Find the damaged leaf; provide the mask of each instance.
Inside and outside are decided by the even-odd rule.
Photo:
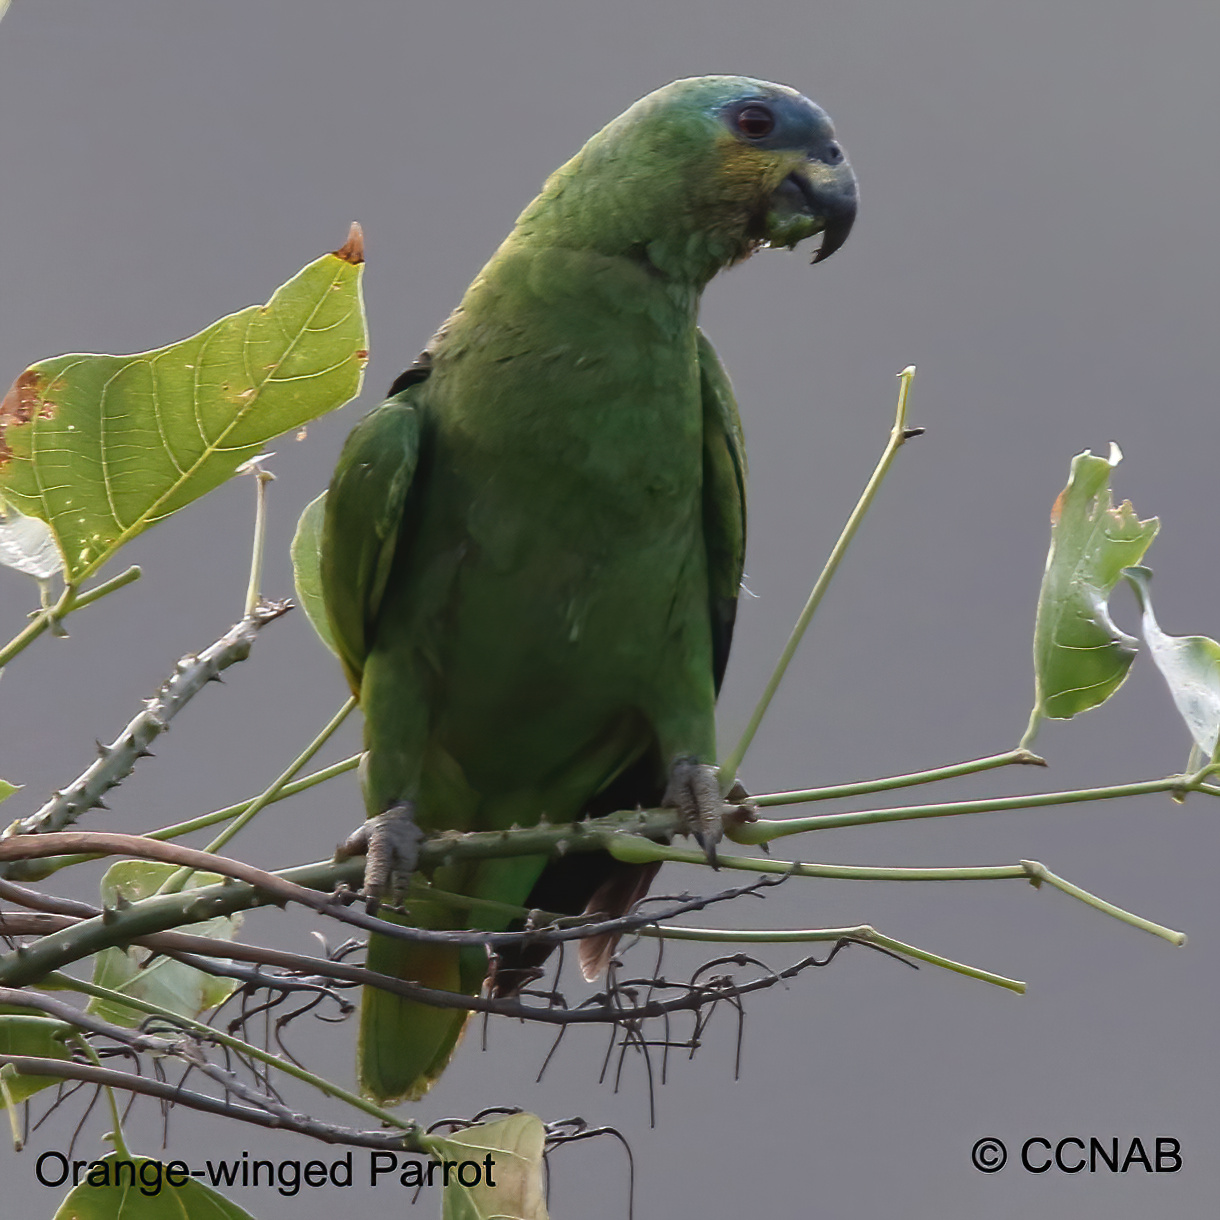
[[[1097,457],[1087,450],[1073,458],[1069,480],[1052,509],[1052,537],[1038,604],[1034,638],[1036,700],[1027,745],[1041,717],[1065,719],[1103,703],[1123,683],[1136,651],[1136,641],[1113,624],[1107,602],[1123,568],[1139,562],[1159,529],[1158,519],[1139,520],[1129,501],[1115,507],[1109,486],[1110,471],[1121,461],[1121,452],[1113,444],[1108,458]]]
[[[1154,615],[1150,594],[1151,569],[1134,566],[1123,571],[1140,604],[1143,634],[1153,660],[1168,685],[1175,704],[1201,754],[1210,761],[1216,761],[1218,739],[1220,735],[1220,644],[1205,636],[1170,636],[1162,631]]]
[[[520,1113],[498,1121],[477,1125],[444,1138],[432,1136],[427,1139],[428,1150],[439,1162],[458,1163],[443,1192],[442,1220],[547,1220],[542,1158],[545,1145],[545,1128],[540,1118],[529,1113]],[[455,1170],[463,1165],[467,1167],[460,1177]],[[478,1181],[471,1166],[479,1166]]]
[[[358,393],[367,356],[367,341],[361,292],[362,242],[356,225],[346,246],[306,266],[263,306],[253,306],[217,321],[199,334],[164,348],[134,355],[68,355],[42,361],[23,372],[0,404],[0,493],[26,515],[49,525],[71,583],[78,583],[97,569],[125,542],[229,478],[271,438],[337,408]]]
[[[207,974],[148,949],[135,946],[124,949],[112,946],[96,954],[92,982],[193,1019],[224,1002],[238,986],[238,981]],[[101,883],[103,906],[113,908],[152,896],[176,870],[175,866],[160,862],[125,860],[110,866]],[[108,1000],[93,998],[87,1009],[118,1025],[136,1027],[148,1018],[143,1012]],[[232,940],[242,921],[239,913],[184,926],[184,931],[218,940]],[[216,884],[224,880],[216,873],[195,872],[187,888]]]
[[[47,581],[64,567],[50,526],[37,518],[24,515],[15,506],[6,503],[0,496],[0,564],[29,575],[41,582]]]

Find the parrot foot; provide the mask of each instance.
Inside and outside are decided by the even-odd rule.
[[[417,866],[420,846],[425,837],[414,821],[414,804],[410,801],[393,806],[368,820],[348,837],[335,853],[338,860],[361,854],[366,855],[363,891],[368,911],[373,914],[387,893],[393,898],[406,889],[409,877]]]
[[[740,803],[747,798],[740,784],[735,784],[727,800],[721,795],[717,768],[690,758],[678,758],[671,767],[668,784],[662,800],[662,806],[677,809],[686,823],[686,831],[696,839],[713,868],[717,867],[716,846],[723,836],[726,819],[752,820],[752,806]]]

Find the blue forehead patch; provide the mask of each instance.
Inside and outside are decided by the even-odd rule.
[[[817,147],[834,138],[833,124],[824,110],[803,95],[759,90],[739,97],[721,107],[718,114],[732,133],[745,144],[771,150],[796,149],[806,150]],[[774,121],[774,127],[764,135],[750,136],[740,126],[745,114],[755,108],[768,112]]]

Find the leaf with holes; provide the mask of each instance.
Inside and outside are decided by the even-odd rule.
[[[93,983],[147,1002],[193,1019],[224,1002],[238,986],[237,981],[208,974],[151,950],[135,946],[105,948],[94,957]],[[161,862],[125,860],[113,864],[102,879],[101,892],[104,907],[115,908],[152,896],[176,870],[174,866]],[[93,998],[87,1009],[118,1025],[136,1027],[148,1018],[146,1013],[110,1000]],[[241,915],[219,916],[183,928],[191,933],[219,940],[232,940],[241,923]],[[216,873],[195,872],[187,888],[217,884],[224,879]]]
[[[1109,486],[1109,476],[1122,454],[1113,444],[1108,458],[1097,457],[1087,450],[1073,458],[1069,480],[1052,509],[1052,538],[1038,604],[1034,638],[1036,700],[1030,735],[1040,717],[1066,719],[1105,701],[1124,681],[1136,650],[1136,641],[1118,628],[1110,617],[1108,599],[1124,567],[1138,563],[1160,528],[1157,518],[1141,521],[1128,501],[1115,508]]]
[[[1161,630],[1154,614],[1150,594],[1151,571],[1144,567],[1132,567],[1122,572],[1135,592],[1141,608],[1143,633],[1153,660],[1169,687],[1174,703],[1187,726],[1195,744],[1204,758],[1216,761],[1220,736],[1220,644],[1205,636],[1170,636]]]
[[[428,1151],[442,1164],[444,1185],[442,1220],[547,1220],[542,1158],[545,1145],[545,1126],[537,1116],[521,1112],[503,1120],[473,1126],[445,1138],[430,1136],[427,1140]]]
[[[101,566],[122,544],[228,479],[270,439],[342,405],[358,393],[367,356],[367,340],[361,291],[363,248],[359,228],[354,225],[346,245],[308,265],[261,306],[253,306],[218,321],[199,334],[158,350],[127,356],[70,354],[39,362],[23,372],[0,404],[0,494],[23,514],[43,520],[52,530],[69,582],[77,584]]]

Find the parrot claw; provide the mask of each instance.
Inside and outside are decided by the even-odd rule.
[[[734,807],[726,804],[720,793],[718,774],[716,767],[688,758],[678,758],[671,767],[668,784],[662,800],[662,806],[677,809],[686,823],[686,832],[694,837],[713,868],[718,868],[716,846],[723,835],[725,816],[733,813]]]
[[[419,855],[419,848],[425,836],[414,821],[414,804],[409,801],[393,806],[368,820],[350,835],[337,851],[336,858],[342,859],[365,853],[366,861],[363,890],[368,911],[373,914],[387,893],[393,899],[406,888],[410,874],[415,871]]]

